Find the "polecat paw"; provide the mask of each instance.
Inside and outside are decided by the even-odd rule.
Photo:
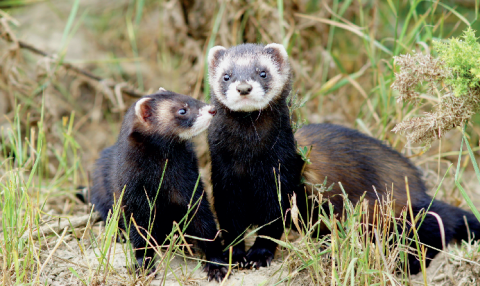
[[[228,272],[228,268],[224,265],[217,264],[209,262],[207,262],[204,268],[204,271],[207,272],[207,280],[210,281],[214,280],[218,282],[221,282],[225,277]],[[222,263],[225,261],[221,261],[215,260],[215,262]]]
[[[237,265],[240,268],[244,268],[247,266],[247,262],[246,255],[245,251],[241,249],[233,247],[232,253],[231,256],[232,263],[233,265]],[[229,251],[225,251],[223,254],[225,261],[227,261],[227,264],[230,260],[230,253]]]
[[[258,269],[258,268],[262,267],[266,267],[270,266],[271,262],[272,261],[274,257],[274,253],[271,251],[265,248],[253,248],[253,247],[246,253],[247,264],[246,268],[250,268],[250,267]]]

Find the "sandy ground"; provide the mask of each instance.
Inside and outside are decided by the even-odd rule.
[[[83,240],[76,239],[72,234],[66,236],[63,243],[56,251],[52,260],[47,266],[43,278],[47,285],[83,285],[79,278],[96,277],[97,280],[85,280],[86,284],[93,285],[220,285],[215,281],[207,282],[206,275],[202,270],[203,264],[199,266],[198,257],[188,257],[176,256],[171,260],[169,270],[161,269],[154,277],[141,278],[136,280],[129,272],[130,266],[127,266],[126,245],[118,243],[111,249],[109,261],[112,267],[107,276],[103,270],[97,272],[98,261],[97,256],[99,251],[91,246],[88,236]],[[288,275],[283,266],[280,251],[277,251],[277,255],[270,267],[257,270],[241,270],[235,269],[223,285],[289,285],[285,283],[275,284]],[[456,285],[459,280],[456,273],[461,265],[461,261],[448,261],[449,255],[439,254],[427,269],[427,277],[428,285]],[[411,277],[411,285],[424,285],[422,273]],[[94,228],[94,232],[100,231],[97,226],[104,223],[97,223]],[[448,251],[451,252],[455,245],[450,245]],[[292,285],[298,285],[299,281],[293,281]],[[57,242],[51,241],[51,247]],[[82,232],[79,228],[78,237]],[[74,270],[79,276],[74,275]],[[479,270],[478,266],[474,272]],[[475,285],[469,283],[465,285]]]
[[[169,270],[160,269],[154,277],[141,278],[137,280],[129,273],[130,265],[127,266],[127,248],[126,244],[118,243],[111,249],[109,261],[112,267],[111,272],[106,276],[104,271],[95,273],[99,264],[97,256],[100,253],[98,249],[91,247],[90,240],[87,238],[83,240],[77,239],[72,235],[67,235],[62,244],[55,252],[52,262],[48,264],[43,279],[49,285],[82,285],[80,279],[73,273],[72,268],[83,280],[87,277],[96,277],[97,281],[84,281],[89,285],[142,285],[146,283],[149,285],[220,285],[214,281],[209,282],[206,278],[206,274],[203,270],[203,262],[200,266],[198,260],[201,257],[183,257],[178,255],[171,259]],[[262,268],[258,270],[234,270],[224,285],[271,285],[275,282],[286,276],[287,273],[278,271],[281,267],[281,261],[277,258],[269,268]],[[57,242],[51,241],[52,246]],[[95,231],[98,231],[98,227],[94,227]]]

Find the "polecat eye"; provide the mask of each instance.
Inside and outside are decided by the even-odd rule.
[[[261,76],[259,77],[266,78],[267,75],[265,71],[262,71],[258,74]]]
[[[187,110],[183,108],[179,110],[178,109],[178,114],[183,115],[185,115],[187,112]]]
[[[228,81],[230,78],[231,77],[227,74],[225,74],[223,78],[225,80],[223,81]]]

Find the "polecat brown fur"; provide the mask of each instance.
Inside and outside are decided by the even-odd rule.
[[[305,189],[301,182],[303,161],[296,150],[295,140],[302,146],[312,146],[310,158],[312,164],[306,166],[304,175],[310,183],[323,183],[326,176],[328,184],[335,183],[333,190],[324,194],[334,205],[336,213],[342,213],[343,196],[334,196],[342,193],[337,182],[341,182],[350,200],[355,204],[365,192],[373,211],[375,200],[385,197],[393,184],[393,197],[397,216],[408,203],[405,186],[405,176],[408,177],[412,206],[415,215],[427,208],[432,200],[426,193],[426,188],[416,167],[399,153],[376,140],[351,129],[331,124],[315,124],[304,126],[293,136],[287,105],[287,97],[291,91],[291,73],[286,50],[279,44],[260,45],[244,44],[227,49],[217,46],[210,50],[208,59],[212,101],[219,111],[209,128],[208,138],[212,160],[212,177],[214,205],[226,245],[230,244],[251,225],[263,226],[257,234],[279,239],[283,230],[281,218],[289,206],[289,198],[295,192],[301,210],[305,210]],[[439,213],[443,221],[447,244],[452,238],[468,239],[467,229],[462,219],[466,216],[471,232],[478,238],[480,234],[480,223],[472,214],[434,199],[429,211]],[[257,238],[246,254],[243,242],[234,247],[234,261],[258,267],[270,265],[277,245],[269,239]],[[438,249],[442,248],[440,231],[437,219],[428,214],[418,231],[419,241]],[[410,273],[417,273],[420,269],[420,263],[414,256],[409,255]],[[438,251],[428,247],[427,255],[427,265]]]
[[[144,96],[130,107],[125,115],[117,142],[112,146],[103,150],[93,173],[93,185],[91,189],[91,202],[105,221],[114,202],[114,196],[117,200],[125,187],[122,203],[123,214],[128,224],[133,217],[144,237],[148,237],[145,231],[149,229],[149,222],[153,221],[151,229],[152,244],[162,244],[171,232],[173,221],[180,222],[190,208],[190,204],[200,201],[190,214],[193,218],[187,228],[186,233],[211,241],[198,241],[198,245],[204,252],[208,261],[204,269],[208,274],[208,279],[222,280],[227,272],[226,267],[215,263],[223,263],[220,240],[215,239],[217,232],[215,221],[201,183],[195,188],[199,175],[196,157],[190,139],[206,129],[216,112],[214,107],[182,94],[162,90],[155,94]],[[130,227],[130,240],[136,251],[137,267],[145,267],[154,256],[155,252],[137,231],[132,223]],[[120,220],[120,227],[125,229],[123,216]],[[151,212],[149,203],[155,205]]]

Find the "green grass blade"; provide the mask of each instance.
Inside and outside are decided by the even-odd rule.
[[[66,47],[68,35],[69,35],[74,21],[79,8],[80,0],[75,0],[75,2],[74,2],[65,27],[63,32],[62,37],[60,44],[60,50],[63,55],[63,51]]]
[[[225,9],[226,3],[226,1],[222,1],[219,10],[216,15],[212,30],[208,44],[206,53],[204,57],[205,58],[204,69],[204,95],[205,101],[208,101],[210,97],[209,76],[208,75],[208,61],[206,60],[208,57],[208,53],[210,49],[214,46],[216,38]]]

